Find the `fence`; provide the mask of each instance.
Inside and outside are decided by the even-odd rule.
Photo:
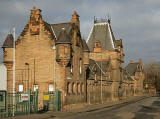
[[[38,111],[38,90],[36,90],[36,92],[31,93],[31,91],[29,88],[28,92],[24,93],[15,93],[13,96],[13,93],[7,93],[6,96],[6,101],[5,110],[1,111],[0,114],[0,118],[5,117],[10,117],[14,115],[27,114],[33,113]],[[15,104],[13,104],[13,102],[14,98],[13,98],[15,95]]]
[[[43,102],[44,106],[43,106],[45,111],[57,111],[61,110],[61,95],[60,91],[56,90],[55,92],[44,92],[43,95]]]

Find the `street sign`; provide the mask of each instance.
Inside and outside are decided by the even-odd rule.
[[[20,98],[20,102],[27,101],[28,101],[29,97],[29,95],[27,94],[21,94]]]

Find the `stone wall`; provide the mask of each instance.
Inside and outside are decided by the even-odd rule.
[[[100,80],[95,82],[95,80],[87,80],[87,102],[90,104],[101,103],[109,101],[111,101],[112,97],[111,98],[112,94],[112,82],[103,80],[104,81],[100,81]]]

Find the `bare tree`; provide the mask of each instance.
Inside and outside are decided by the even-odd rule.
[[[144,66],[145,77],[144,84],[145,88],[156,88],[157,91],[160,91],[160,62],[149,62],[148,64],[147,62]]]

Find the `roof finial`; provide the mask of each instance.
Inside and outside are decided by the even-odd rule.
[[[108,12],[108,21],[109,25],[111,22],[111,18]]]
[[[96,23],[96,17],[94,15],[94,23]]]

